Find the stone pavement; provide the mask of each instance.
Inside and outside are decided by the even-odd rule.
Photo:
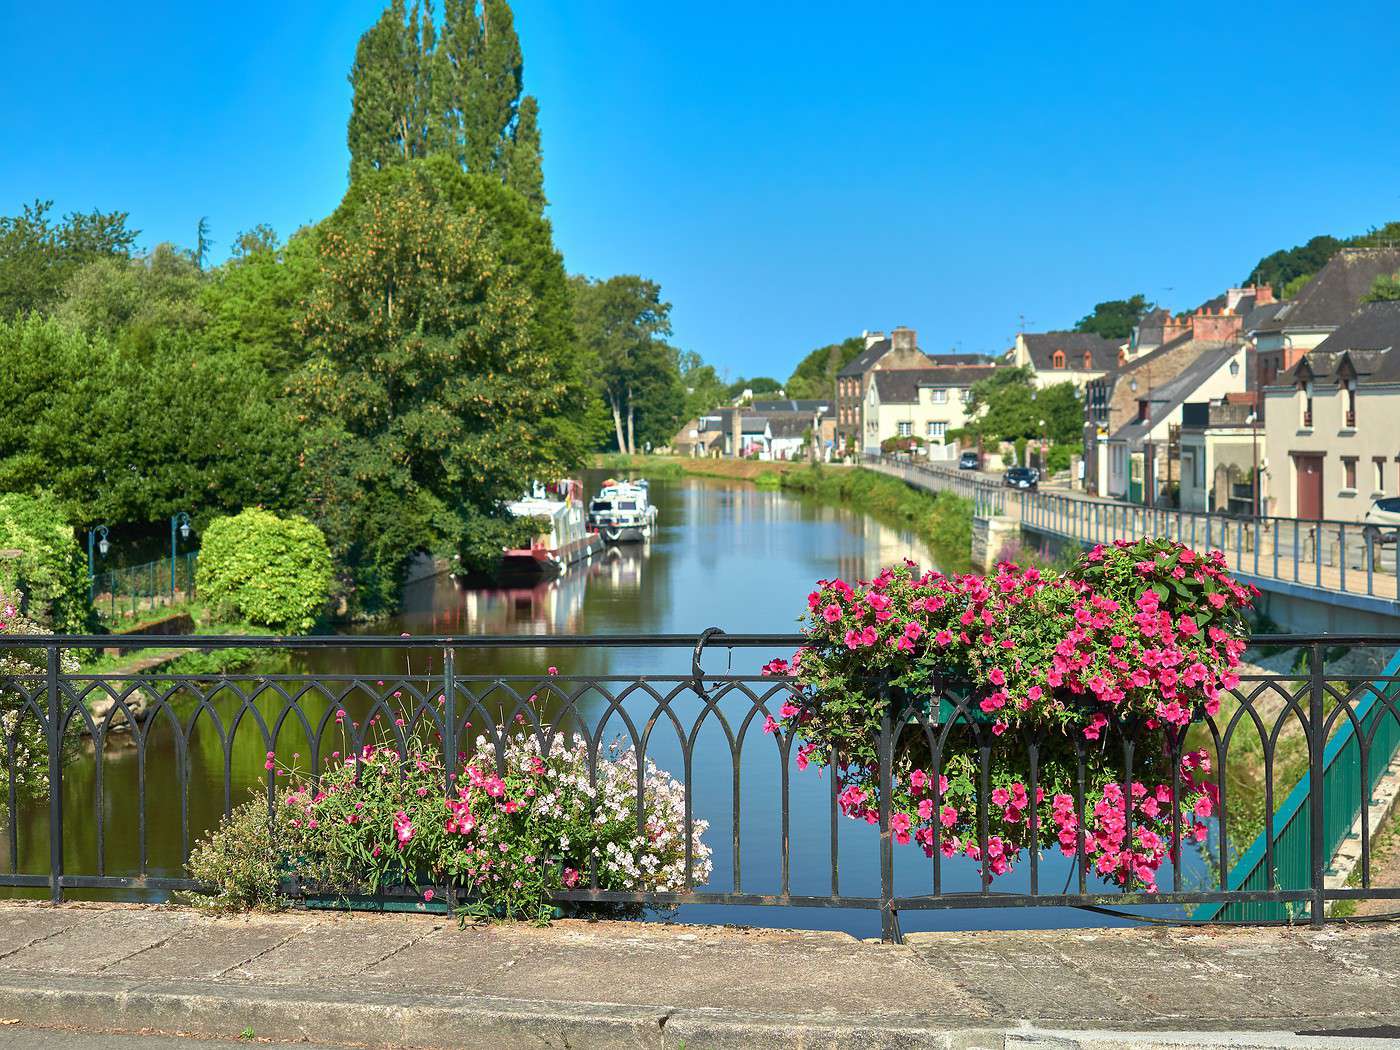
[[[1400,1046],[1400,925],[1305,929],[1130,929],[912,935],[903,947],[874,944],[831,933],[562,920],[548,928],[503,925],[462,930],[443,916],[308,912],[218,918],[183,909],[135,906],[2,904],[0,908],[0,1018],[28,1029],[171,1033],[228,1041],[250,1029],[261,1040],[383,1047],[611,1047],[716,1050],[732,1047],[947,1048],[1172,1046]]]

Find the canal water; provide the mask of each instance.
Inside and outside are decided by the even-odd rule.
[[[567,648],[549,645],[552,634],[695,633],[713,625],[735,633],[792,632],[814,581],[825,577],[864,578],[904,558],[930,566],[928,553],[913,535],[848,508],[722,479],[653,480],[659,523],[650,543],[612,548],[549,584],[464,589],[444,575],[408,586],[400,616],[362,629],[368,634],[539,634],[539,646],[518,650],[460,649],[457,659],[465,690],[479,689],[472,676],[541,676],[552,666],[562,675],[687,675],[689,650]],[[210,719],[199,722],[182,750],[168,718],[155,719],[144,754],[117,735],[104,751],[100,805],[90,743],[65,774],[65,867],[68,872],[122,874],[139,871],[143,852],[150,875],[179,876],[182,846],[216,823],[224,805],[225,752]],[[755,723],[748,732],[739,760],[741,889],[749,894],[779,892],[782,776],[776,749]],[[693,803],[696,816],[711,822],[705,839],[714,852],[711,891],[734,887],[734,765],[729,738],[713,718],[696,739],[693,763]],[[791,893],[825,895],[831,892],[830,793],[822,774],[790,770]],[[365,649],[319,649],[281,656],[266,672],[361,676],[383,683],[441,671],[441,653]],[[694,906],[679,909],[680,920],[841,929],[862,936],[879,935],[878,912],[853,909]],[[901,926],[907,930],[1105,924],[1105,917],[1067,909],[957,909],[904,913]],[[841,893],[875,896],[879,885],[877,829],[845,818],[838,822]],[[265,741],[250,719],[235,734],[229,771],[235,804],[264,784]],[[20,870],[47,871],[47,807],[20,814]],[[916,846],[896,847],[897,893],[929,893],[932,867]],[[776,653],[715,649],[706,653],[705,668],[709,673],[753,672]],[[647,755],[679,778],[684,767],[676,733],[658,730]],[[302,728],[290,721],[275,739],[279,757],[306,765],[311,749]],[[1056,852],[1044,857],[1039,877],[1042,894],[1070,888],[1071,869]],[[978,889],[976,866],[962,859],[944,863],[944,892]],[[995,882],[997,890],[1024,891],[1029,886],[1027,862]],[[673,708],[687,731],[701,711],[700,701],[687,694]],[[318,719],[334,701],[314,693],[300,699],[308,718]],[[606,709],[602,696],[589,696],[580,705],[595,720]],[[656,704],[647,696],[627,704],[645,720]],[[270,696],[258,705],[272,719],[281,704]],[[189,763],[189,792],[181,792],[180,764]],[[228,717],[238,705],[227,695],[216,705]],[[322,756],[340,744],[329,737],[321,743]],[[735,724],[750,709],[742,699]],[[352,716],[368,714],[367,700]],[[603,476],[588,476],[590,491]],[[483,699],[502,708],[499,695]]]

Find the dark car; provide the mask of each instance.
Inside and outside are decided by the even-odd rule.
[[[978,452],[974,451],[963,451],[960,456],[958,465],[960,470],[978,470],[980,465]]]
[[[1020,489],[1035,489],[1038,483],[1039,472],[1031,468],[1020,466],[1009,468],[1005,473],[1003,478],[1005,486]]]

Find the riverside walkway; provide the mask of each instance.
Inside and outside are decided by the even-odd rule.
[[[1325,601],[1346,602],[1385,615],[1400,616],[1400,576],[1396,575],[1395,542],[1383,542],[1357,522],[1270,517],[1245,519],[1166,508],[1151,508],[1072,492],[1010,490],[996,482],[945,467],[871,456],[863,465],[931,492],[949,491],[973,500],[979,515],[1000,514],[1020,523],[1023,530],[1089,545],[1146,536],[1168,538],[1199,549],[1222,549],[1234,574],[1265,590],[1280,591]]]
[[[545,928],[507,924],[461,929],[446,915],[301,912],[218,917],[166,906],[0,904],[0,1019],[30,1031],[180,1033],[191,1037],[387,1047],[610,1047],[709,1050],[737,1047],[988,1048],[1033,1047],[1400,1046],[1400,1008],[1393,991],[1400,978],[1400,925],[1325,928],[1166,928],[914,934],[904,946],[868,943],[837,933],[566,920]]]

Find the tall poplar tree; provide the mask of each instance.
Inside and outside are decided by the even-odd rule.
[[[536,99],[523,96],[523,56],[507,0],[445,0],[440,31],[429,3],[394,1],[361,39],[349,79],[355,92],[347,138],[351,154],[351,177],[430,154],[447,153],[467,172],[495,175],[542,211],[545,203]]]

